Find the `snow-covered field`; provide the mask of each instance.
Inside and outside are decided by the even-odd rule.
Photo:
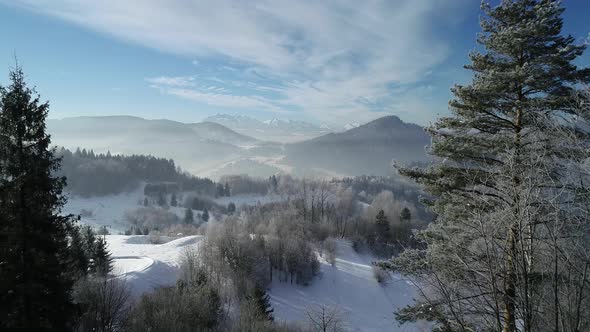
[[[140,185],[136,190],[126,193],[96,197],[90,197],[70,196],[67,203],[64,207],[62,212],[65,214],[81,215],[81,221],[94,227],[106,225],[112,234],[122,233],[129,228],[129,224],[125,221],[125,213],[141,207],[144,198],[143,185]],[[222,197],[214,199],[216,203],[227,206],[232,201],[238,208],[244,205],[251,206],[284,200],[286,198],[277,195],[244,194],[227,197]],[[185,209],[181,207],[168,207],[168,210],[174,213],[180,218],[184,217]],[[203,212],[195,210],[195,214]]]
[[[129,226],[125,220],[125,212],[140,207],[139,203],[142,201],[144,196],[143,191],[144,186],[140,185],[136,190],[126,193],[96,197],[88,197],[70,196],[67,203],[64,207],[62,212],[65,214],[81,215],[81,221],[94,227],[106,225],[111,233],[124,232]],[[84,211],[89,212],[88,216]]]
[[[413,287],[397,275],[386,285],[379,284],[373,277],[371,266],[372,257],[356,254],[347,241],[339,241],[336,263],[334,267],[321,259],[321,272],[309,286],[299,286],[276,281],[271,286],[270,294],[275,316],[278,320],[291,321],[306,321],[308,311],[322,305],[335,308],[351,331],[419,331],[418,326],[398,326],[393,317],[394,310],[411,302],[415,293]],[[177,280],[179,273],[179,260],[184,250],[191,247],[198,251],[198,246],[203,237],[199,236],[184,237],[159,245],[148,244],[148,236],[111,235],[106,238],[115,261],[114,275],[126,281],[136,295],[149,291],[158,286],[173,285]]]

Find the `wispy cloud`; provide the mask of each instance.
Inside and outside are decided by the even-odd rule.
[[[162,93],[179,97],[201,103],[220,107],[244,109],[253,109],[264,110],[276,113],[284,113],[288,111],[281,108],[279,104],[271,99],[255,95],[240,95],[232,94],[226,87],[208,84],[196,84],[193,77],[163,77],[149,78],[145,80],[151,83],[151,87],[157,89]],[[209,80],[215,81],[214,78]]]
[[[181,76],[173,77],[159,76],[161,77],[147,78],[146,77],[146,81],[155,85],[173,86],[180,87],[184,87],[195,86],[195,77],[191,76]]]
[[[375,0],[361,1],[353,0],[331,1],[303,0],[203,0],[199,1],[179,0],[114,0],[92,1],[64,0],[16,0],[16,4],[34,11],[51,15],[118,38],[167,52],[184,55],[197,66],[201,66],[201,59],[216,58],[231,70],[240,69],[230,80],[245,79],[254,72],[267,78],[267,82],[252,89],[253,93],[246,96],[230,88],[224,93],[207,93],[195,87],[199,79],[191,76],[149,78],[149,83],[166,93],[200,102],[231,107],[259,107],[273,111],[296,109],[318,119],[345,122],[370,119],[385,114],[399,112],[399,99],[408,98],[406,94],[398,94],[389,87],[415,84],[424,79],[428,72],[445,60],[450,52],[450,44],[441,38],[432,24],[434,16],[443,26],[454,22],[440,22],[444,16],[460,15],[460,9],[471,0]],[[278,95],[276,99],[269,99],[263,94],[270,91]],[[454,15],[440,15],[451,11]]]

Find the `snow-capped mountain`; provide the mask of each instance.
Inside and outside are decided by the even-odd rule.
[[[349,123],[347,124],[343,127],[345,131],[348,130],[359,127],[360,125],[359,123],[355,122],[353,123]]]
[[[246,116],[240,115],[218,114],[206,118],[202,121],[218,123],[225,126],[239,133],[251,136],[261,140],[284,142],[295,142],[317,137],[331,132],[330,128],[324,125],[320,126],[304,121],[290,120],[286,120],[275,118],[263,121]]]

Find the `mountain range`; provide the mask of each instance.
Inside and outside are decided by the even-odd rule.
[[[148,154],[173,159],[186,170],[194,174],[216,178],[226,174],[246,173],[255,176],[265,177],[275,173],[289,173],[301,176],[342,176],[366,174],[385,175],[392,173],[391,163],[393,159],[404,162],[421,162],[427,159],[424,148],[429,144],[429,138],[420,126],[403,122],[395,116],[387,116],[362,125],[351,125],[351,129],[333,134],[327,129],[300,121],[272,120],[265,122],[243,116],[233,116],[217,115],[199,123],[184,123],[167,120],[151,120],[127,116],[78,117],[48,120],[47,127],[52,136],[52,144],[73,149],[79,147],[101,152],[109,151],[114,154]],[[284,138],[273,143],[272,137]]]
[[[305,121],[289,120],[284,120],[276,118],[263,121],[242,115],[217,114],[206,118],[202,121],[217,123],[225,126],[239,133],[251,136],[260,140],[273,141],[284,143],[290,143],[305,140],[323,135],[335,131],[327,125],[316,125]]]

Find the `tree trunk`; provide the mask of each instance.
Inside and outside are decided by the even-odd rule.
[[[504,325],[503,332],[516,332],[515,311],[516,303],[515,305],[516,287],[516,276],[514,263],[516,254],[516,240],[518,236],[518,229],[516,223],[514,223],[509,231],[507,243],[508,246],[506,258],[506,272],[504,284]]]

